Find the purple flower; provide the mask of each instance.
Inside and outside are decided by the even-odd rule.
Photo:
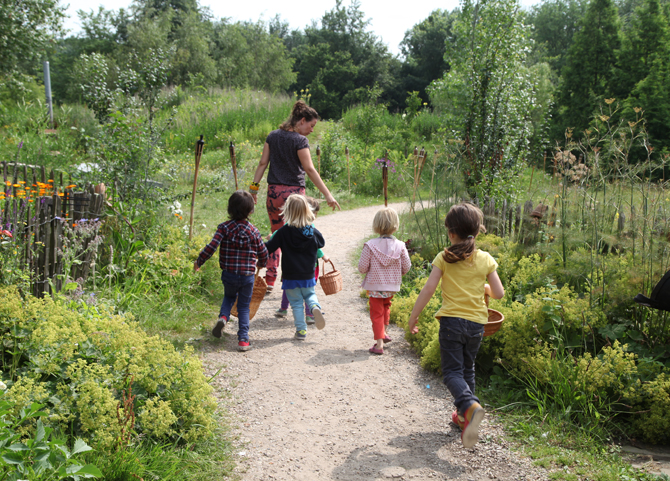
[[[19,151],[23,146],[23,142],[22,140],[18,146]]]

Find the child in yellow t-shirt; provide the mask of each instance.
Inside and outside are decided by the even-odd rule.
[[[409,331],[414,334],[418,333],[417,319],[441,282],[442,288],[442,306],[434,316],[440,320],[439,337],[443,380],[454,398],[456,409],[452,414],[452,421],[462,429],[462,444],[468,449],[477,443],[479,426],[484,417],[485,412],[475,394],[475,358],[481,344],[485,325],[488,321],[488,312],[485,300],[485,294],[497,300],[504,296],[504,289],[496,271],[497,263],[490,254],[475,247],[475,240],[480,231],[486,231],[482,224],[483,214],[479,208],[469,203],[462,203],[451,207],[446,217],[445,222],[451,246],[437,255],[433,261],[433,268],[428,280],[418,297],[409,319]]]

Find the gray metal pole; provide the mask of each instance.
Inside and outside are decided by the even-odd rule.
[[[44,61],[43,64],[46,101],[48,108],[50,123],[52,130],[54,126],[53,115],[53,111],[52,98],[50,78],[50,70],[48,61]]]

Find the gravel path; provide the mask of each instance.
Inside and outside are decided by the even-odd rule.
[[[450,424],[451,396],[437,376],[423,371],[399,328],[393,325],[388,332],[395,342],[388,344],[382,357],[369,354],[367,349],[373,344],[372,331],[365,300],[360,297],[360,279],[353,257],[364,239],[370,235],[376,206],[322,216],[315,223],[326,239],[325,252],[344,276],[344,291],[326,297],[318,286],[317,293],[325,311],[327,324],[321,332],[309,326],[307,341],[293,340],[294,329],[292,317],[279,320],[272,315],[280,304],[281,290],[277,289],[266,297],[251,325],[250,333],[252,349],[246,353],[236,352],[236,322],[226,327],[227,336],[205,348],[204,365],[210,376],[222,367],[222,372],[213,383],[222,403],[233,416],[233,427],[238,443],[238,473],[243,480],[369,480],[385,479],[530,480],[546,479],[545,472],[532,466],[529,460],[510,450],[504,439],[502,428],[488,415],[480,431],[480,443],[470,450],[462,449],[459,430]]]

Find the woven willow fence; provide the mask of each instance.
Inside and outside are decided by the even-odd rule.
[[[44,167],[15,163],[1,162],[0,167],[2,172],[3,188],[0,192],[0,215],[1,227],[12,234],[16,247],[15,253],[19,258],[21,264],[28,267],[31,273],[31,289],[33,295],[40,297],[54,289],[58,291],[62,288],[63,274],[63,248],[66,225],[72,228],[80,221],[99,218],[103,210],[104,202],[104,195],[96,192],[96,188],[91,185],[80,191],[75,190],[77,185],[63,183],[64,173],[51,170],[48,175]],[[92,252],[87,252],[66,276],[72,279],[86,278],[90,270]],[[83,239],[82,251],[85,251],[92,237]]]

